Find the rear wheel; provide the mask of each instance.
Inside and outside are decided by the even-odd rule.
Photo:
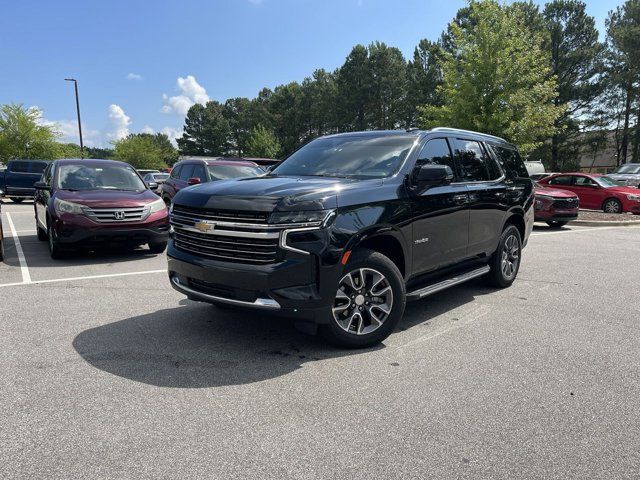
[[[604,201],[603,206],[602,208],[604,212],[609,213],[621,213],[622,211],[622,205],[620,201],[614,198],[611,198]]]
[[[326,340],[338,346],[352,348],[363,348],[378,344],[390,335],[402,317],[405,306],[405,284],[401,274],[396,265],[388,258],[380,253],[369,250],[361,250],[353,254],[345,269],[345,274],[339,281],[329,323],[320,326],[320,332]]]
[[[12,202],[17,203],[22,203],[24,200],[24,198],[17,198],[14,197],[10,198]]]
[[[488,283],[492,286],[500,288],[509,287],[515,279],[519,270],[521,255],[521,239],[519,231],[514,225],[508,225],[502,233],[497,249],[492,256],[489,265],[491,269],[486,278]]]
[[[569,222],[566,221],[547,221],[548,226],[552,228],[560,228],[564,226]]]

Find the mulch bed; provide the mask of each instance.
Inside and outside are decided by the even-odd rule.
[[[640,222],[640,215],[635,215],[626,213],[620,214],[613,214],[595,211],[579,210],[578,220],[595,221],[611,221]]]

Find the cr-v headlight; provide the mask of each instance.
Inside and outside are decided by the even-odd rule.
[[[317,226],[321,225],[333,214],[334,210],[319,210],[315,211],[303,211],[281,212],[275,212],[270,215],[269,219],[269,223],[274,224],[303,224],[309,226]]]
[[[79,204],[55,198],[54,201],[54,209],[58,215],[65,213],[78,214],[84,214],[84,205]]]
[[[143,218],[147,218],[148,216],[152,214],[166,209],[167,208],[165,203],[164,200],[160,199],[154,201],[151,203],[146,205],[144,208]]]

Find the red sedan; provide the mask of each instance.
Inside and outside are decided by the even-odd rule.
[[[579,197],[570,191],[543,186],[535,181],[535,221],[546,222],[551,228],[560,228],[570,221],[574,220],[578,217],[579,205]]]
[[[602,210],[608,213],[618,213],[629,212],[640,215],[640,189],[621,185],[603,175],[578,173],[560,173],[543,179],[539,183],[545,186],[550,186],[556,189],[567,190],[578,195],[581,207],[589,209]]]

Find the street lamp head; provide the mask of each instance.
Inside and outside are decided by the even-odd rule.
[[[72,78],[66,78],[63,80],[67,81],[71,81],[76,82],[76,79]]]

